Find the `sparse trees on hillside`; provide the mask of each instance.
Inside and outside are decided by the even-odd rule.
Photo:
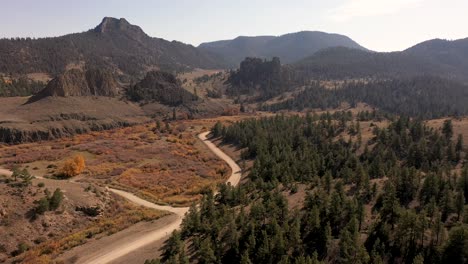
[[[58,187],[51,196],[49,191],[46,188],[44,191],[45,195],[46,196],[34,202],[38,205],[33,209],[33,213],[34,213],[32,217],[35,218],[39,215],[43,214],[48,211],[53,211],[57,210],[60,206],[62,202],[63,198],[63,193]]]
[[[304,91],[298,93],[291,99],[275,104],[264,106],[263,109],[275,111],[285,109],[303,110],[304,109],[325,109],[338,107],[341,103],[346,102],[353,106],[360,102],[366,103],[387,113],[404,115],[413,117],[430,118],[437,118],[451,115],[456,116],[464,115],[468,113],[468,108],[466,103],[468,99],[466,92],[467,88],[465,85],[445,79],[435,77],[426,76],[407,79],[400,79],[360,82],[349,82],[344,84],[342,88],[336,89],[331,89],[321,86],[319,82],[313,82],[308,84]],[[451,136],[454,132],[449,130],[447,136]]]
[[[354,144],[360,129],[353,119],[354,115],[345,111],[319,115],[293,116],[278,115],[273,117],[244,120],[224,127],[220,122],[214,125],[211,133],[221,136],[224,143],[233,144],[242,149],[242,157],[254,159],[248,178],[248,183],[235,187],[227,185],[220,186],[219,192],[215,197],[211,191],[204,196],[199,207],[192,206],[182,225],[182,235],[175,234],[171,241],[179,248],[189,244],[191,251],[185,253],[196,263],[360,263],[445,263],[444,258],[463,259],[468,253],[468,247],[464,246],[464,233],[454,227],[467,228],[465,207],[468,190],[468,166],[458,173],[453,168],[463,165],[465,155],[461,149],[461,161],[448,158],[450,151],[457,149],[453,140],[440,132],[427,126],[420,120],[404,117],[394,118],[386,127],[374,126],[373,137],[365,143],[364,150]],[[287,196],[296,194],[299,185],[306,186],[304,202],[293,211],[288,205]],[[376,115],[361,113],[358,118],[383,118]],[[162,256],[168,256],[177,251],[169,247]],[[445,235],[450,229],[454,230],[448,242]],[[175,263],[167,258],[162,263]],[[173,255],[173,261],[180,258]],[[351,139],[344,140],[344,135]]]

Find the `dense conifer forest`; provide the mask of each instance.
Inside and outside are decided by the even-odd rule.
[[[32,95],[36,93],[45,87],[45,85],[43,82],[30,80],[24,76],[10,81],[6,81],[0,76],[0,97],[26,96]]]
[[[344,102],[348,102],[351,106],[355,106],[358,102],[364,102],[385,112],[423,118],[427,119],[448,116],[459,116],[468,114],[468,90],[466,86],[453,81],[437,77],[425,76],[406,79],[381,80],[379,81],[354,81],[343,84],[343,87],[331,89],[321,86],[318,81],[312,83],[301,92],[297,94],[291,99],[275,104],[267,106],[263,106],[263,110],[270,110],[275,111],[285,109],[303,110],[304,109],[320,109],[335,108]]]
[[[200,206],[192,206],[180,232],[176,231],[166,243],[162,258],[147,263],[266,263],[462,263],[468,256],[468,216],[464,214],[468,195],[468,167],[464,166],[465,156],[462,137],[453,134],[452,122],[448,119],[441,130],[430,128],[422,121],[405,117],[393,118],[388,125],[380,128],[376,125],[383,117],[377,114],[360,113],[354,117],[349,111],[301,117],[278,115],[274,117],[241,121],[229,126],[218,123],[212,129],[213,136],[222,138],[224,143],[233,144],[243,149],[242,156],[244,160],[255,159],[246,181],[238,187],[222,185],[218,194],[207,193]],[[298,192],[299,186],[305,186],[305,200],[298,210],[288,207],[288,195]],[[363,142],[361,122],[371,122],[372,138]]]
[[[239,70],[232,71],[226,83],[229,84],[227,91],[227,94],[233,96],[246,95],[250,96],[253,101],[261,101],[276,96],[289,90],[294,86],[295,82],[294,73],[290,67],[282,66],[279,58],[275,57],[270,61],[259,58],[247,58],[241,62]]]

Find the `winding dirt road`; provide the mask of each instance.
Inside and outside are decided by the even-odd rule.
[[[116,241],[111,241],[106,245],[94,251],[88,251],[73,262],[80,264],[100,264],[109,263],[122,257],[133,251],[160,240],[166,237],[181,226],[182,220],[189,208],[187,207],[177,207],[158,205],[147,201],[127,192],[115,189],[107,188],[112,192],[127,199],[136,204],[154,209],[168,211],[174,214],[170,219],[170,221],[166,223],[161,227],[143,234],[132,239],[126,239],[123,237]],[[241,177],[241,170],[237,163],[230,157],[218,148],[218,147],[206,138],[209,132],[205,132],[198,135],[199,139],[203,141],[211,151],[228,164],[231,168],[232,172],[227,182],[234,186],[239,184]],[[11,171],[0,168],[0,175],[12,175]]]
[[[172,212],[178,216],[174,221],[157,230],[143,235],[131,241],[122,241],[122,243],[113,244],[110,247],[102,248],[98,251],[90,254],[86,256],[86,259],[82,258],[76,263],[99,264],[109,263],[118,259],[135,250],[166,237],[169,234],[180,227],[182,220],[189,208],[187,207],[175,207],[158,205],[147,201],[127,192],[110,188],[109,190],[123,197],[136,204],[147,207]],[[234,186],[239,184],[241,177],[241,170],[236,162],[222,151],[215,145],[206,138],[209,132],[205,132],[198,135],[199,139],[203,141],[211,151],[228,164],[232,170],[232,172],[227,182]]]

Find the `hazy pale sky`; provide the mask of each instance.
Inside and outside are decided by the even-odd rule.
[[[422,41],[434,38],[455,39],[468,37],[468,0],[189,0],[70,0],[2,0],[0,6],[0,37],[34,37],[57,36],[69,33],[80,32],[93,28],[106,16],[125,18],[131,23],[139,26],[150,36],[185,42],[196,46],[202,42],[233,38],[240,35],[246,36],[263,35],[278,35],[305,30],[316,30],[347,35],[368,49],[379,51],[387,51],[402,50]]]

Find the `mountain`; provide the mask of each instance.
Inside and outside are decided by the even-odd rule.
[[[367,50],[361,46],[350,38],[346,36],[315,31],[304,31],[275,37],[271,36],[245,37],[241,36],[231,40],[218,41],[214,42],[202,43],[199,48],[221,56],[232,66],[238,66],[241,61],[246,57],[259,57],[264,58],[279,57],[285,63],[292,63],[311,55],[322,49],[339,46],[364,50]]]
[[[56,75],[62,73],[71,68],[85,68],[89,66],[109,69],[116,73],[129,76],[137,75],[141,76],[150,69],[163,69],[169,71],[181,70],[189,68],[218,68],[223,66],[218,57],[210,53],[176,41],[171,42],[164,39],[149,37],[140,27],[130,24],[127,20],[105,17],[98,26],[85,32],[66,35],[59,37],[35,39],[0,39],[0,72],[17,74],[30,73],[47,73],[51,75]]]
[[[354,49],[340,47],[336,47],[320,51],[294,64],[297,73],[304,78],[311,78],[315,79],[320,78],[341,79],[352,78],[371,78],[375,79],[384,78],[404,78],[423,75],[432,75],[462,81],[467,81],[466,69],[454,63],[448,64],[441,58],[434,57],[433,54],[424,56],[415,52],[372,52]]]
[[[77,69],[73,69],[58,76],[50,81],[45,88],[29,100],[31,102],[39,100],[45,97],[52,96],[66,97],[71,96],[102,96],[113,97],[117,96],[120,87],[112,75],[108,72],[96,69],[84,71]]]
[[[452,67],[456,69],[466,75],[468,72],[468,38],[464,38],[466,39],[461,39],[452,41],[437,39],[429,40],[418,44],[404,51],[404,53],[420,57],[435,63],[446,65],[448,67]]]

